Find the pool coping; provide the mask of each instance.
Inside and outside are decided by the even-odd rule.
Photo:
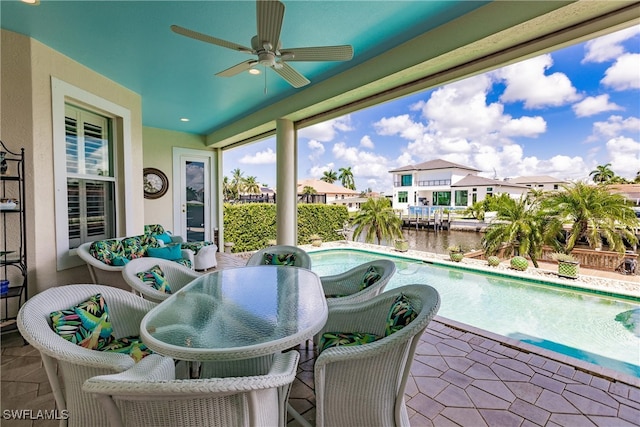
[[[601,295],[620,298],[640,304],[640,283],[614,279],[591,276],[582,274],[576,279],[560,278],[555,271],[531,267],[524,271],[517,271],[509,267],[508,262],[503,261],[498,267],[489,267],[486,261],[465,258],[460,262],[453,262],[445,255],[422,251],[412,250],[401,252],[391,247],[348,241],[339,241],[335,242],[324,242],[320,248],[309,245],[300,246],[308,252],[316,252],[331,249],[347,249],[364,250],[397,257],[411,258],[448,267],[464,270],[485,272],[493,275],[510,277],[529,280],[543,284],[549,284],[578,291],[590,291]]]

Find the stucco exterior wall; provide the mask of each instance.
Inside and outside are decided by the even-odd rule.
[[[173,208],[174,204],[173,195],[173,148],[177,147],[202,150],[209,152],[213,150],[205,146],[205,136],[147,127],[143,127],[143,146],[144,152],[143,161],[144,167],[151,167],[159,169],[166,174],[169,181],[169,191],[159,199],[144,199],[144,224],[160,224],[171,230],[173,226]]]
[[[90,283],[90,278],[85,265],[57,272],[55,241],[56,234],[55,222],[51,76],[55,77],[81,89],[128,109],[131,113],[132,163],[134,171],[142,171],[143,158],[141,99],[139,95],[102,76],[35,40],[3,29],[0,35],[2,65],[1,74],[1,121],[0,138],[16,150],[23,146],[26,151],[26,172],[29,282],[30,296],[52,286],[74,283]],[[134,210],[133,228],[142,232],[144,221],[144,209],[141,173],[134,173],[132,179],[122,184],[122,191],[132,192],[133,205],[125,208]]]

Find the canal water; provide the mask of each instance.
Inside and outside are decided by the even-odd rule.
[[[481,241],[483,233],[475,231],[441,230],[436,231],[424,229],[402,229],[403,237],[409,242],[409,249],[440,254],[448,254],[447,247],[454,245],[458,245],[466,252],[482,249]],[[359,236],[357,241],[364,242],[364,233]],[[393,246],[393,242],[382,242],[382,245]]]

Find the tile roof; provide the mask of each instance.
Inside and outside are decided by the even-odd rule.
[[[509,182],[518,184],[533,183],[562,183],[566,182],[566,181],[546,175],[541,175],[537,176],[521,176],[509,179]]]
[[[305,186],[309,186],[314,188],[318,194],[337,194],[354,195],[358,195],[361,193],[355,190],[348,189],[340,185],[331,184],[321,180],[315,179],[305,179],[307,180],[298,181],[297,190],[298,193],[302,193]]]
[[[409,165],[405,166],[389,171],[391,173],[396,172],[420,170],[430,170],[445,169],[454,168],[463,169],[471,171],[480,172],[480,170],[471,167],[458,164],[441,159],[436,159],[413,165]]]
[[[463,178],[450,186],[453,187],[458,187],[481,186],[506,187],[524,189],[529,189],[524,185],[516,184],[511,181],[496,180],[475,175],[469,174]]]

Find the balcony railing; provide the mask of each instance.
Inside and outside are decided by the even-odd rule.
[[[447,186],[451,185],[451,179],[443,179],[441,180],[430,180],[416,181],[415,186],[422,187],[443,186]],[[394,181],[394,187],[409,187],[414,184],[404,185],[399,181]]]

